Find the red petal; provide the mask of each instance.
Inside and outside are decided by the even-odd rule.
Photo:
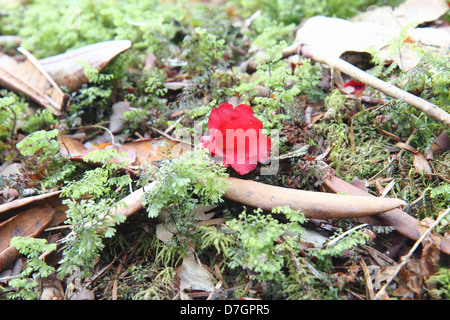
[[[245,104],[240,104],[234,108],[234,114],[239,116],[240,117],[249,117],[253,116],[253,110],[249,105]]]
[[[231,165],[236,172],[241,175],[244,175],[255,169],[257,165],[255,164],[233,164]]]
[[[365,84],[361,82],[353,80],[347,81],[349,82],[344,83],[344,87],[352,86],[355,90],[355,92],[360,92],[364,91],[365,87]]]
[[[219,107],[212,110],[208,121],[208,127],[210,130],[213,129],[224,130],[226,126],[231,120],[233,113],[233,107],[231,104],[227,103],[222,103]]]
[[[202,138],[202,146],[208,148],[212,155],[222,156],[224,165],[226,166],[230,165],[241,175],[245,174],[256,168],[257,162],[265,162],[270,158],[271,141],[268,136],[259,133],[263,126],[262,122],[253,115],[253,110],[249,105],[243,104],[234,107],[228,103],[223,103],[217,108],[212,110],[208,121],[208,125],[211,136]]]

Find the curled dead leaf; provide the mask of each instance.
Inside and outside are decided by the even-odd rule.
[[[184,151],[190,150],[191,146],[185,143],[170,139],[169,138],[161,137],[162,138],[148,139],[143,139],[124,144],[118,148],[118,152],[133,152],[136,156],[135,160],[131,165],[142,165],[146,163],[151,163],[155,161],[160,161],[164,159],[173,158],[180,156]]]
[[[416,170],[424,172],[426,174],[431,174],[433,173],[430,165],[426,157],[423,153],[419,151],[418,153],[413,153],[413,164]]]
[[[16,236],[31,237],[37,237],[51,221],[56,210],[50,206],[31,206],[8,220],[3,222],[0,227],[0,271],[1,271],[11,265],[19,256],[18,250],[14,247],[10,246],[11,239]]]
[[[62,156],[77,156],[84,155],[87,153],[88,149],[80,142],[67,136],[59,134],[57,137],[57,140],[61,147],[60,148],[60,152]]]
[[[18,50],[23,56],[23,61],[0,52],[0,85],[15,92],[21,93],[29,97],[41,106],[50,110],[54,115],[59,116],[65,99],[65,96],[50,74],[46,71],[37,59],[33,55],[23,48],[18,48]]]
[[[213,278],[206,268],[204,268],[200,262],[196,257],[195,253],[191,248],[184,257],[181,267],[178,268],[176,272],[180,280],[180,293],[181,299],[186,300],[193,300],[183,291],[186,289],[191,289],[204,291],[209,292],[214,290],[214,284],[212,280]]]
[[[100,71],[115,57],[131,47],[131,42],[128,40],[113,40],[93,44],[58,55],[38,60],[43,67],[52,77],[59,86],[64,86],[70,91],[74,91],[81,87],[81,85],[88,82],[88,80],[84,73],[83,66],[78,62],[83,61],[92,67]]]
[[[419,150],[413,147],[408,144],[402,142],[398,142],[394,145],[397,147],[408,150],[411,154],[413,158],[413,164],[416,170],[421,171],[427,174],[432,174],[432,170],[430,165],[425,155]]]
[[[253,181],[245,180],[234,178],[227,178],[230,185],[229,189],[225,192],[224,197],[237,202],[270,211],[275,207],[288,205],[294,210],[301,210],[307,218],[324,219],[339,219],[365,216],[382,213],[402,206],[406,204],[403,200],[387,198],[368,198],[357,196],[306,191],[281,187],[273,186]]]
[[[427,154],[427,160],[431,160],[437,155],[447,152],[450,148],[450,141],[449,136],[447,132],[443,132],[435,139]]]
[[[58,279],[53,277],[48,277],[41,280],[41,291],[40,300],[64,300],[64,290],[62,285],[61,280]]]

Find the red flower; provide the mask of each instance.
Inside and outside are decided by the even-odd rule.
[[[365,89],[365,84],[358,81],[352,80],[351,80],[344,83],[344,88],[351,87],[354,89],[351,93],[362,93]]]
[[[253,111],[249,105],[243,104],[234,107],[228,103],[223,103],[217,108],[212,110],[210,116],[208,123],[208,127],[211,135],[202,137],[202,146],[208,149],[213,156],[219,156],[223,158],[223,162],[225,166],[231,165],[241,176],[256,168],[258,162],[264,163],[270,158],[271,141],[269,137],[260,133],[263,127],[262,122],[253,115]]]

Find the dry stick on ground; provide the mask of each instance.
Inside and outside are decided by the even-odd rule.
[[[360,264],[363,271],[366,282],[367,294],[369,298],[369,300],[374,300],[375,297],[373,289],[373,286],[369,270],[364,260],[361,257]]]
[[[286,48],[283,52],[283,56],[286,57],[290,55],[300,53],[305,57],[321,63],[327,64],[332,68],[346,74],[352,78],[368,85],[382,92],[391,97],[402,100],[426,114],[437,121],[446,123],[450,125],[450,114],[431,103],[421,98],[407,92],[393,85],[383,81],[373,76],[345,61],[336,57],[331,57],[321,53],[315,52],[306,44],[298,43]]]
[[[406,263],[407,263],[409,259],[424,239],[441,221],[442,219],[446,217],[449,212],[450,214],[450,208],[448,208],[427,230],[416,242],[409,252],[404,256],[401,258],[402,262],[397,266],[397,268],[385,285],[379,290],[375,297],[375,300],[380,299],[384,294],[387,287],[397,275]]]

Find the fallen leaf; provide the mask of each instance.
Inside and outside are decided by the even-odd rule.
[[[1,271],[11,265],[19,256],[18,250],[14,247],[10,246],[11,239],[16,236],[27,237],[35,237],[40,234],[52,219],[55,210],[51,206],[35,207],[33,206],[25,210],[18,214],[1,225],[0,230],[0,271]]]
[[[100,71],[115,57],[131,47],[131,42],[128,40],[113,40],[93,44],[58,55],[38,60],[42,66],[52,77],[58,85],[66,87],[69,91],[73,91],[79,89],[81,85],[88,82],[88,80],[84,72],[83,66],[78,62],[83,61],[92,67]]]
[[[158,216],[158,220],[163,222],[157,224],[156,229],[156,234],[159,240],[166,243],[171,239],[175,232],[175,223],[170,221],[166,222],[171,214],[171,211],[163,210]],[[196,205],[192,212],[192,215],[196,220],[201,221],[196,223],[197,226],[205,224],[209,222],[217,222],[210,219],[217,213],[213,212],[209,213],[208,212],[218,207],[216,205],[206,206],[200,205]]]
[[[295,189],[279,187],[265,184],[249,180],[244,180],[231,177],[227,179],[230,184],[229,189],[225,192],[224,197],[231,200],[247,205],[270,211],[277,206],[289,206],[294,210],[301,210],[307,218],[324,219],[332,219],[353,218],[377,214],[397,208],[406,204],[403,200],[388,198],[364,197],[349,195],[307,191]]]
[[[352,18],[353,21],[362,21],[384,25],[393,26],[405,26],[411,23],[422,23],[434,21],[440,18],[449,9],[444,0],[429,0],[425,2],[422,0],[407,0],[393,8],[390,6],[385,6],[377,7],[373,10],[369,10]]]
[[[18,191],[14,189],[12,189],[8,187],[4,187],[4,188],[0,190],[4,199],[5,202],[9,202],[15,199],[20,197],[20,195]]]
[[[439,155],[446,152],[450,150],[450,141],[449,136],[447,132],[443,132],[433,141],[432,145],[428,151],[427,156],[427,160],[431,160],[435,157],[433,156]]]
[[[184,257],[182,264],[177,270],[177,275],[180,280],[180,293],[181,299],[185,300],[189,300],[193,299],[183,292],[187,289],[199,290],[209,292],[214,290],[214,284],[212,280],[213,278],[211,274],[205,269],[196,257],[194,252],[191,248]]]
[[[19,253],[17,249],[9,245],[11,239],[15,236],[19,236],[36,237],[48,226],[52,223],[53,219],[62,221],[61,217],[64,215],[65,207],[61,205],[60,191],[57,191],[41,195],[19,199],[0,205],[0,271],[6,268],[19,257]]]
[[[12,175],[16,175],[14,174],[20,175],[21,173],[21,169],[23,169],[23,163],[17,162],[12,163],[8,162],[4,162],[0,167],[0,176],[6,177]]]
[[[95,300],[95,296],[94,292],[85,288],[82,287],[78,289],[70,296],[69,300]]]
[[[421,271],[422,269],[421,275],[424,279],[424,281],[428,280],[430,276],[434,275],[437,271],[439,266],[440,254],[439,250],[441,239],[435,233],[431,233],[425,237],[421,243],[422,245],[422,254],[420,260]],[[429,218],[425,218],[419,222],[418,228],[420,235],[424,234],[432,224],[434,221]]]
[[[406,143],[400,142],[398,142],[394,145],[397,147],[399,147],[406,150],[410,151],[412,153],[417,153],[420,151],[410,145]]]
[[[126,101],[119,101],[121,102],[117,102],[112,105],[112,114],[111,116],[109,125],[109,129],[113,134],[117,134],[122,132],[126,127],[126,120],[123,114],[128,111],[132,110],[131,106],[130,108],[130,103]]]
[[[65,96],[54,80],[34,56],[23,48],[18,48],[18,51],[23,54],[25,60],[22,62],[15,58],[0,52],[0,85],[13,91],[21,93],[29,97],[43,107],[50,109],[55,116],[60,116]]]
[[[407,10],[400,6],[393,10],[388,7],[384,7],[378,11],[364,14],[354,17],[352,21],[337,18],[318,16],[313,17],[305,21],[299,28],[296,34],[296,41],[306,43],[312,48],[313,52],[326,53],[329,57],[338,58],[346,52],[361,52],[368,53],[368,47],[377,50],[386,61],[395,61],[403,71],[407,71],[415,67],[420,60],[420,56],[412,49],[405,47],[393,53],[389,44],[393,40],[399,37],[403,27],[410,22],[422,23],[436,19],[443,15],[449,8],[443,0],[432,0],[433,4],[419,0],[409,0]],[[409,37],[434,52],[444,52],[450,45],[450,39],[446,30],[434,28],[412,28],[408,30]],[[393,23],[386,21],[392,17]]]
[[[426,174],[431,174],[433,173],[430,165],[424,154],[420,151],[417,153],[412,153],[413,159],[413,164],[416,170],[421,171]]]
[[[422,295],[423,285],[423,280],[421,276],[421,271],[420,264],[416,258],[411,258],[402,269],[398,272],[398,288],[393,290],[393,295],[399,297],[403,300],[420,300]]]
[[[57,140],[61,147],[60,148],[60,154],[65,157],[66,156],[70,157],[73,156],[77,156],[84,155],[88,153],[88,149],[80,142],[67,136],[59,134],[57,137]]]
[[[367,187],[365,182],[360,180],[359,178],[355,177],[354,177],[350,184],[366,192],[369,192],[369,189]]]
[[[427,174],[432,174],[432,170],[430,165],[425,155],[419,150],[413,147],[408,144],[401,142],[397,142],[394,146],[399,147],[405,149],[411,152],[413,159],[413,164],[416,170],[421,171]]]
[[[170,240],[171,240],[174,234],[175,223],[173,222],[170,222],[166,223],[160,223],[156,225],[156,235],[158,239],[164,243],[166,243]]]
[[[4,221],[8,219],[21,212],[26,206],[31,204],[40,202],[45,203],[52,203],[53,199],[59,197],[60,191],[52,192],[40,195],[28,197],[16,200],[12,202],[0,205],[0,221]]]
[[[64,290],[62,286],[61,280],[54,277],[48,277],[41,280],[41,294],[39,299],[42,300],[64,300]]]
[[[156,67],[158,63],[158,59],[157,58],[154,54],[150,52],[150,53],[147,54],[144,64],[144,70],[151,70],[151,69]]]
[[[151,163],[155,161],[160,161],[164,159],[172,158],[180,156],[184,152],[191,149],[191,146],[185,143],[170,139],[169,138],[161,137],[162,138],[148,139],[143,139],[128,143],[124,144],[117,148],[120,153],[125,152],[133,152],[136,156],[135,160],[131,165],[143,165],[147,163]]]
[[[398,274],[399,281],[398,288],[393,290],[393,294],[406,300],[420,300],[425,290],[424,283],[430,290],[434,287],[426,282],[431,276],[435,274],[439,267],[439,261],[440,257],[439,246],[441,239],[438,235],[430,233],[435,222],[429,218],[425,218],[417,225],[421,236],[422,253],[420,258],[413,256],[411,250],[407,255],[402,258],[402,262],[396,267],[400,268]]]

